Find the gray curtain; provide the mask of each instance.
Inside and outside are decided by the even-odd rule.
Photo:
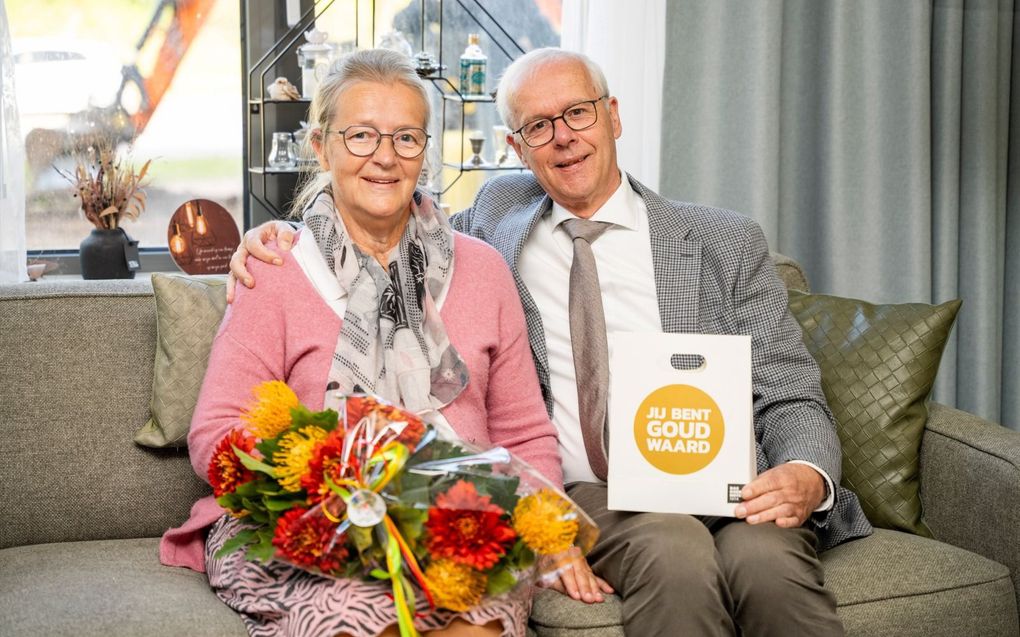
[[[939,302],[958,297],[965,301],[939,373],[934,399],[1020,430],[1020,76],[1020,23],[1012,0],[677,0],[668,3],[661,188],[668,197],[732,208],[760,221],[774,249],[801,261],[815,291],[879,302]]]

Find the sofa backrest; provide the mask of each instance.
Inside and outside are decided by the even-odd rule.
[[[157,536],[170,527],[184,523],[191,505],[210,489],[194,472],[184,449],[155,450],[134,444],[133,435],[149,419],[156,337],[155,306],[150,280],[146,277],[137,280],[57,281],[0,285],[0,464],[8,473],[0,483],[0,499],[6,510],[0,518],[0,548],[49,542]],[[772,255],[780,277],[789,288],[808,289],[800,265],[781,255]]]
[[[0,547],[63,541],[158,536],[167,528],[183,523],[192,504],[209,489],[192,470],[185,450],[153,450],[134,445],[131,437],[149,418],[156,330],[154,301],[148,277],[133,281],[97,281],[39,282],[0,286],[0,465],[6,468],[0,491],[5,513],[0,518]]]

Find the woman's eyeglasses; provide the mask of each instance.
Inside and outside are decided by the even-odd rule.
[[[424,129],[411,127],[398,129],[390,133],[382,133],[374,127],[365,125],[354,125],[342,130],[333,130],[325,129],[323,134],[334,133],[340,135],[348,151],[355,156],[364,157],[372,155],[378,148],[381,143],[383,137],[390,137],[396,154],[404,159],[412,159],[418,157],[424,150],[430,137]]]

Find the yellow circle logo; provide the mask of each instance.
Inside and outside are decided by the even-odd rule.
[[[704,468],[715,459],[723,443],[725,430],[722,415],[715,401],[706,393],[697,388],[686,385],[669,385],[657,389],[646,397],[637,411],[634,422],[635,441],[644,458],[655,467],[669,474],[691,474]]]

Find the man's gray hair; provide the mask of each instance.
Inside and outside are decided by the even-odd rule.
[[[515,60],[503,73],[499,82],[496,99],[498,111],[505,125],[514,131],[523,123],[519,121],[521,115],[517,110],[518,106],[515,99],[517,89],[525,82],[529,81],[540,72],[540,68],[548,63],[569,61],[582,63],[586,68],[590,79],[595,87],[598,97],[608,94],[608,85],[601,68],[589,57],[581,53],[553,47],[546,47],[533,50]]]
[[[427,130],[431,114],[431,108],[428,90],[408,56],[386,49],[370,49],[352,52],[335,61],[320,82],[312,99],[309,111],[310,134],[306,135],[301,156],[314,156],[311,146],[312,136],[326,130],[334,118],[342,93],[355,84],[361,82],[404,85],[420,96],[424,111],[424,118],[420,125]],[[308,174],[294,199],[290,212],[292,217],[299,217],[308,203],[330,182],[331,176],[328,171],[317,170]]]

